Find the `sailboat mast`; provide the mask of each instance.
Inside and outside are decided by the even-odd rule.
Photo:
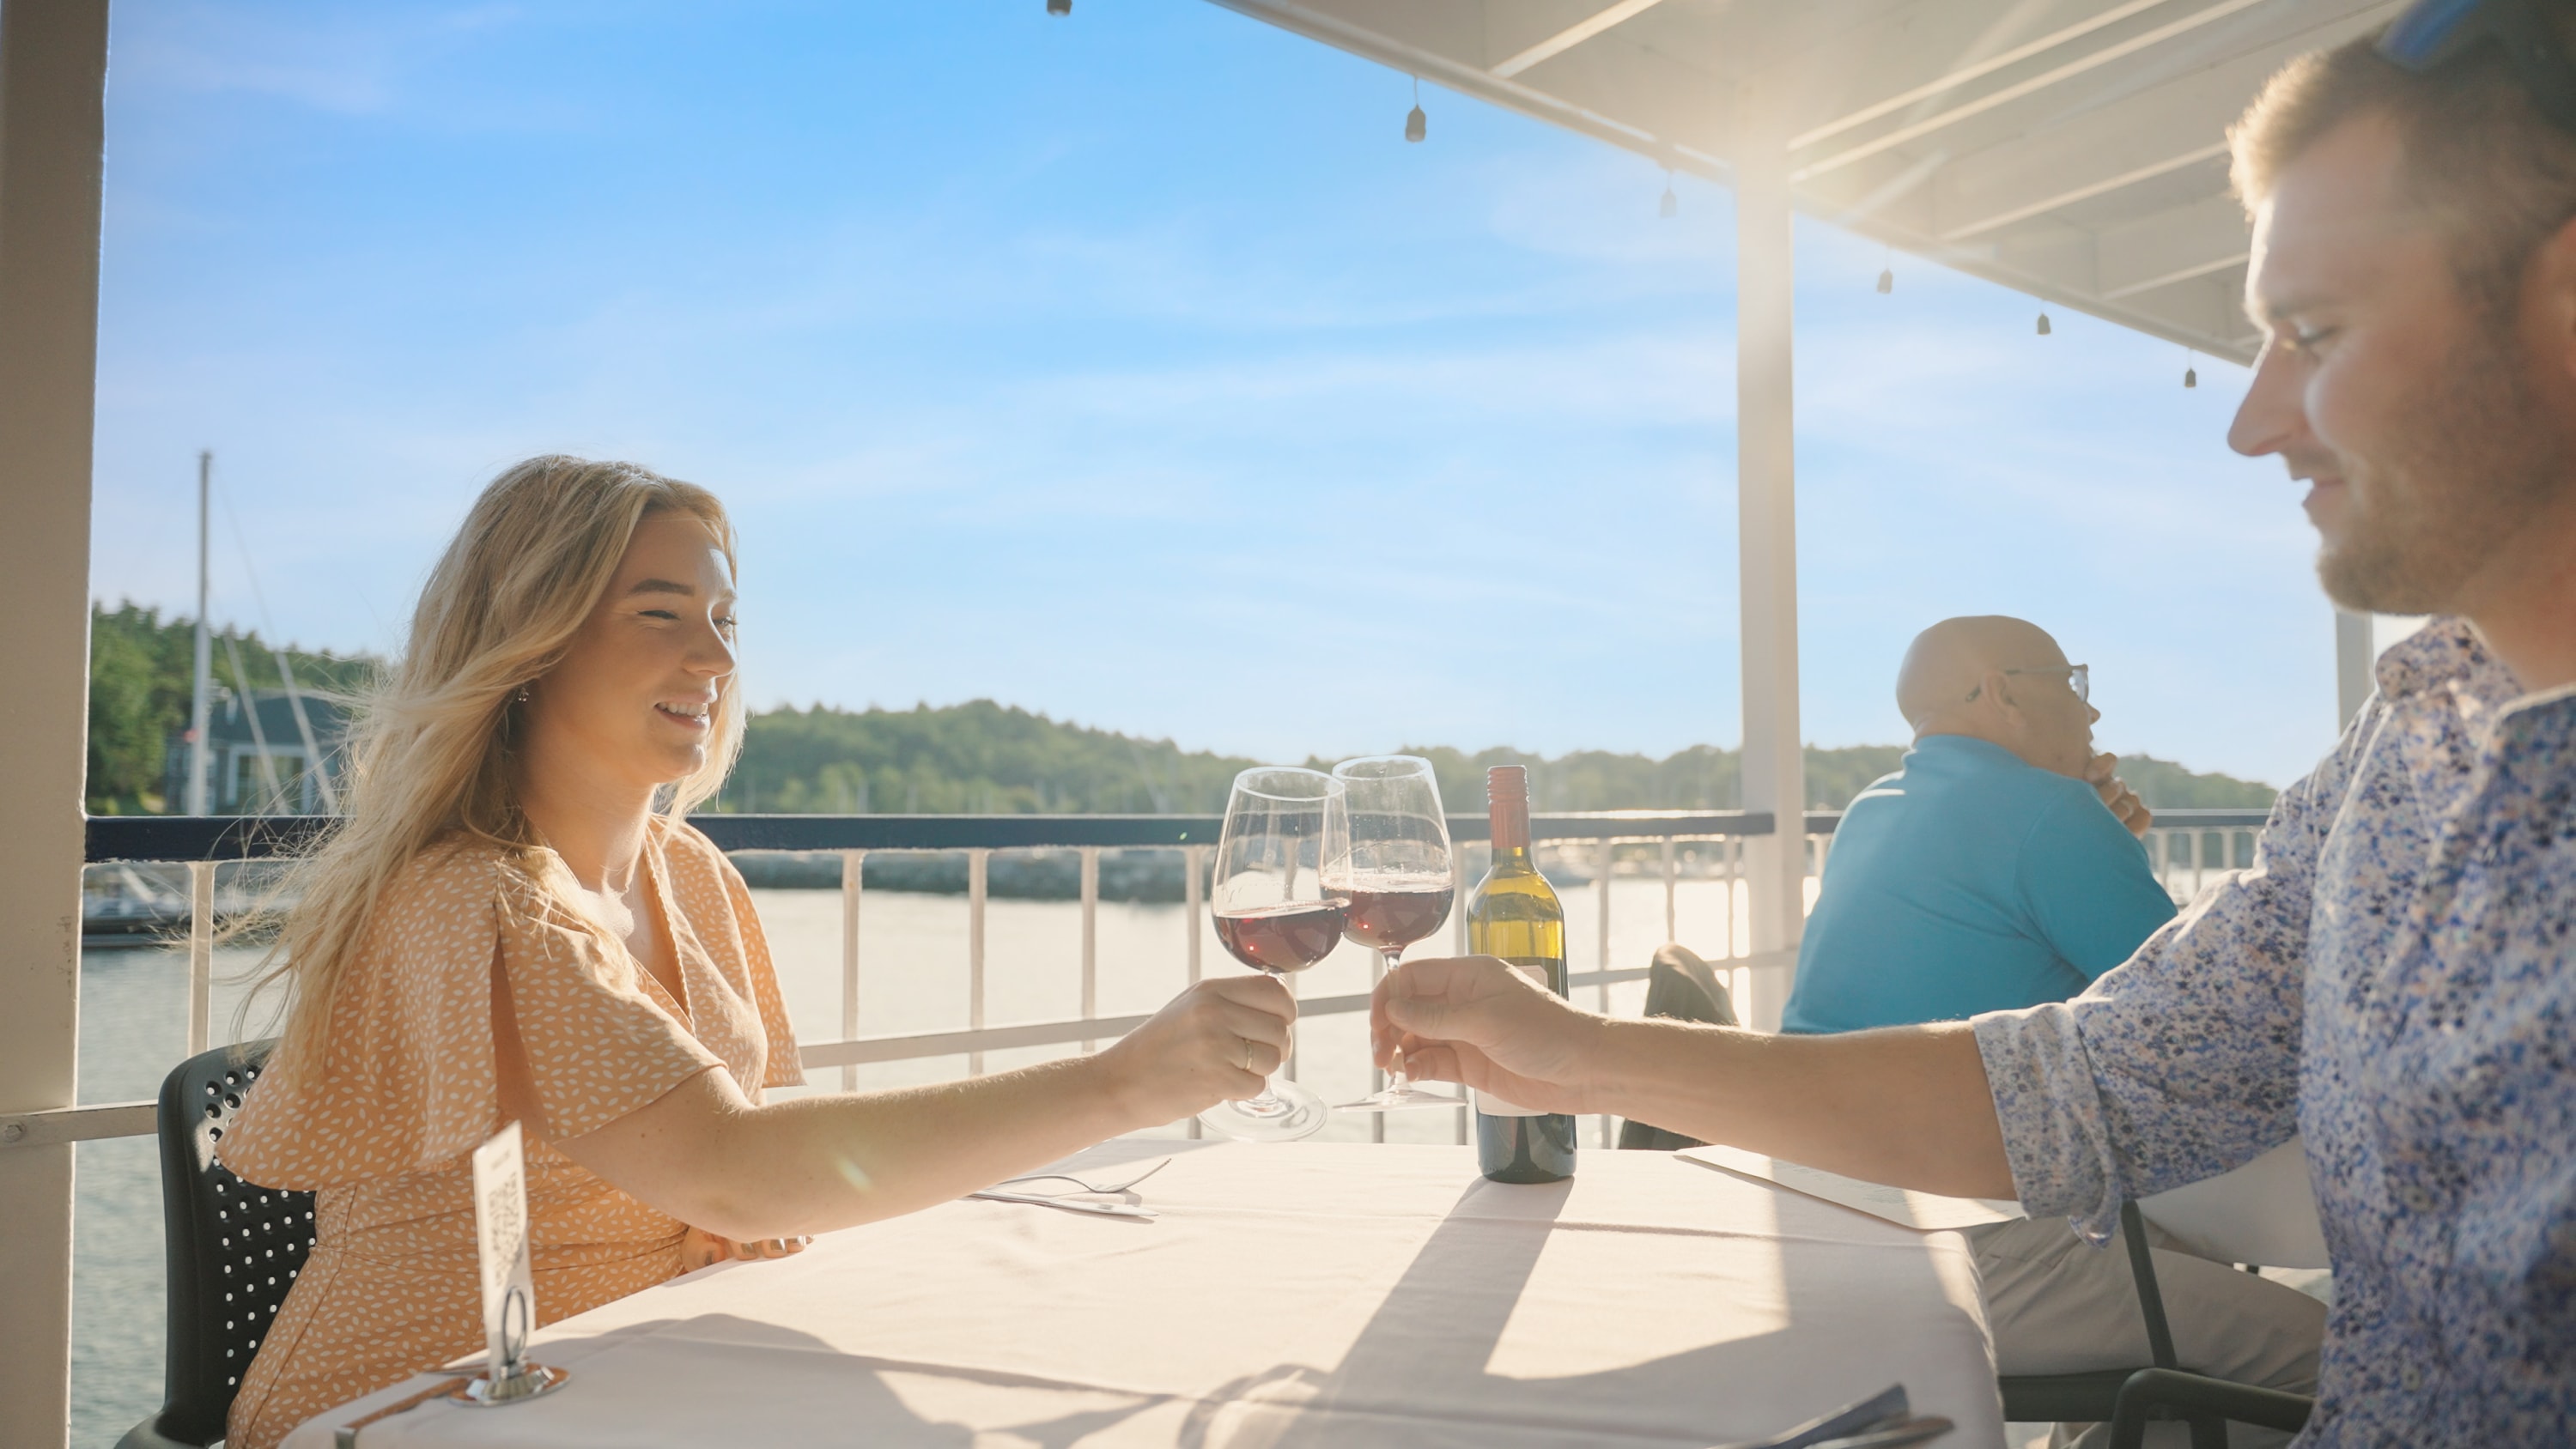
[[[208,777],[211,638],[208,618],[211,450],[199,451],[199,534],[196,617],[194,639],[193,682],[188,767],[184,813],[194,816],[208,815]]]

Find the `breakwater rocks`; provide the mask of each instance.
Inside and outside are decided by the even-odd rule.
[[[1080,854],[1074,849],[1000,852],[988,858],[987,889],[993,899],[1075,900],[1080,898]],[[1099,863],[1101,900],[1176,903],[1185,900],[1185,855],[1176,849],[1103,850]],[[865,889],[963,895],[968,889],[969,860],[964,852],[876,851],[862,861],[862,882]],[[838,889],[841,879],[841,856],[832,852],[741,851],[730,857],[750,886],[777,889]]]

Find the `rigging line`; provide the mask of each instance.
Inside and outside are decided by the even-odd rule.
[[[264,627],[270,632],[269,647],[280,674],[306,756],[308,773],[315,783],[326,814],[340,814],[337,792],[321,751],[287,653],[276,641],[280,634],[268,610],[243,530],[227,496],[223,500],[228,526],[234,538]]]
[[[249,724],[265,794],[259,811],[242,813],[269,813],[270,808],[282,802],[283,793],[277,780],[264,730],[258,718],[257,702],[245,673],[234,631],[227,629],[224,636],[225,647],[234,673],[238,699]]]

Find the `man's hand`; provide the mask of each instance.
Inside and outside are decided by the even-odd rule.
[[[1421,959],[1405,963],[1382,979],[1373,993],[1371,1019],[1373,1061],[1383,1064],[1399,1058],[1406,1072],[1417,1079],[1455,1081],[1541,1112],[1581,1113],[1595,1110],[1585,1104],[1601,1020],[1576,1008],[1495,957]]]
[[[2108,752],[2095,756],[2088,764],[2085,777],[2094,787],[2104,803],[2132,834],[2143,838],[2153,824],[2153,815],[2137,794],[2116,776],[2117,756]]]

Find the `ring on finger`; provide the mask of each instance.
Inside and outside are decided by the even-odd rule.
[[[1243,1070],[1249,1073],[1253,1071],[1253,1060],[1257,1046],[1251,1039],[1244,1039],[1244,1053]]]

